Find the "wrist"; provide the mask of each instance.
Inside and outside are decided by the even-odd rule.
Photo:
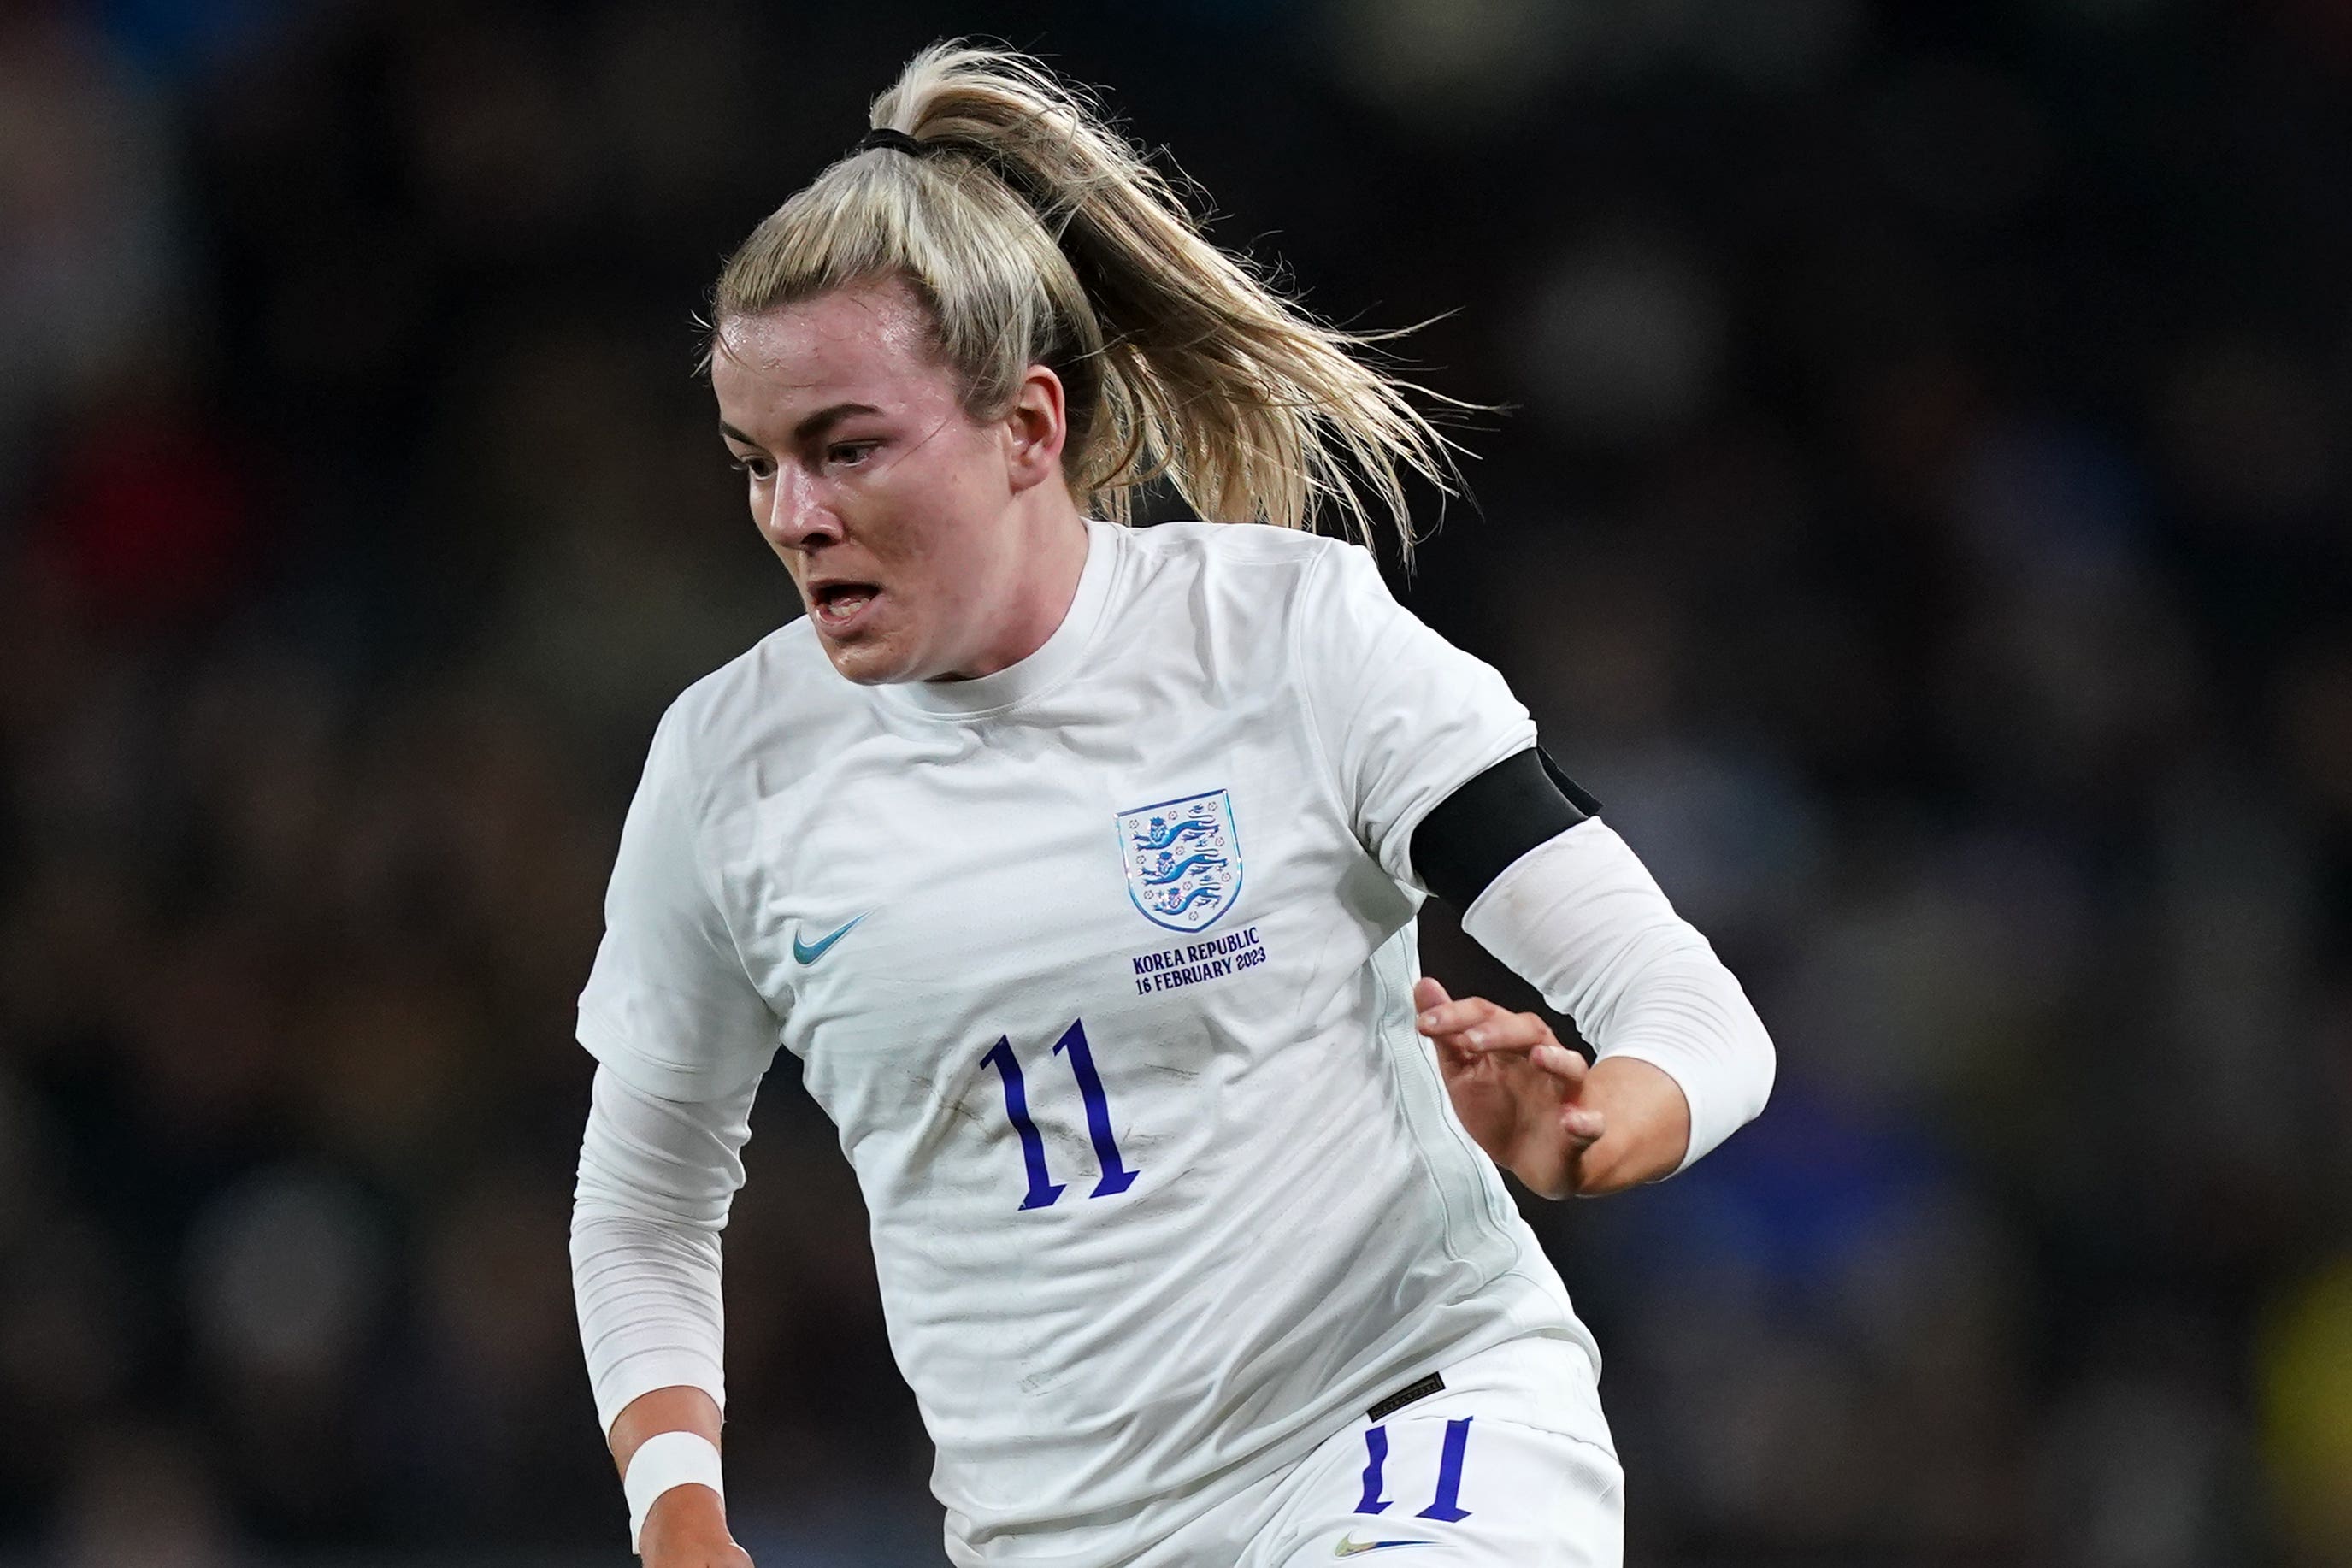
[[[710,1489],[697,1483],[670,1488],[657,1498],[647,1510],[636,1545],[644,1568],[667,1568],[673,1564],[730,1560],[727,1553],[735,1547],[727,1519],[724,1502]]]
[[[665,1524],[705,1515],[724,1532],[724,1491],[719,1452],[708,1437],[691,1431],[675,1430],[654,1434],[636,1447],[623,1479],[630,1514],[630,1536],[633,1551],[644,1552],[646,1526],[657,1509]]]
[[[1637,1057],[1603,1057],[1595,1062],[1588,1077],[1583,1099],[1603,1114],[1604,1132],[1585,1152],[1576,1172],[1575,1193],[1581,1196],[1606,1195],[1673,1174],[1682,1163],[1689,1144],[1690,1115],[1680,1084],[1663,1069]]]

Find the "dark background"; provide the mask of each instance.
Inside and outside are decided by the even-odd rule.
[[[1839,0],[1174,0],[1154,6],[122,0],[0,12],[0,1558],[62,1564],[624,1563],[623,1521],[571,1322],[564,1227],[590,1063],[569,1037],[622,807],[664,702],[794,609],[723,464],[691,321],[727,248],[865,128],[864,101],[935,36],[992,31],[1090,82],[1217,197],[1219,239],[1284,263],[1317,310],[1366,327],[1435,321],[1406,350],[1433,388],[1510,407],[1467,431],[1474,490],[1424,549],[1411,601],[1510,677],[1564,760],[1749,984],[1781,1050],[1770,1111],[1692,1174],[1636,1195],[1530,1209],[1605,1349],[1637,1564],[2352,1563],[2352,6],[2063,0],[1944,6]],[[789,1069],[771,1080],[730,1246],[732,1512],[762,1568],[939,1562],[926,1439],[884,1344],[856,1189]],[[1460,986],[1508,986],[1432,911],[1428,966]]]

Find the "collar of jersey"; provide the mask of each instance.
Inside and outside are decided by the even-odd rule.
[[[888,683],[870,688],[879,698],[929,714],[956,720],[988,717],[1011,710],[1062,683],[1079,669],[1093,642],[1110,594],[1122,540],[1120,525],[1088,519],[1088,553],[1072,601],[1060,625],[1043,645],[1019,662],[989,675],[967,680]]]

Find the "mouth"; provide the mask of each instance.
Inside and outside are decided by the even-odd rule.
[[[881,589],[871,584],[835,581],[811,589],[809,595],[811,616],[820,630],[831,637],[845,636],[864,621],[881,595]]]

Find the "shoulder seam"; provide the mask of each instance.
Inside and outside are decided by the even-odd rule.
[[[1177,537],[1176,529],[1187,530],[1186,537],[1201,538],[1203,547],[1234,551],[1256,549],[1267,559],[1293,560],[1302,558],[1319,559],[1331,546],[1349,542],[1309,530],[1285,528],[1271,524],[1232,522],[1211,523],[1202,520],[1181,520],[1168,526],[1171,539]],[[1139,540],[1146,540],[1157,529],[1149,528],[1131,531]],[[1192,529],[1204,531],[1197,535],[1188,532]]]
[[[690,786],[688,794],[688,850],[696,881],[718,917],[733,954],[748,985],[767,1008],[772,1019],[779,1016],[752,975],[744,955],[743,942],[706,856],[705,843],[709,798],[709,772],[694,762],[682,730],[673,740]],[[666,713],[655,737],[658,744],[661,732],[679,712],[685,696],[683,692]]]
[[[653,745],[662,745],[665,733],[677,727],[668,742],[676,751],[688,785],[689,849],[698,883],[725,922],[725,909],[714,893],[703,851],[703,829],[708,817],[709,799],[709,772],[695,759],[686,742],[687,721],[682,711],[687,693],[683,692],[669,704],[656,728]]]
[[[1317,774],[1325,795],[1351,838],[1356,837],[1353,815],[1333,758],[1322,737],[1308,667],[1303,657],[1304,629],[1308,617],[1310,597],[1326,566],[1337,552],[1327,551],[1309,552],[1294,604],[1287,640],[1288,666],[1307,719],[1306,738],[1318,761]]]

